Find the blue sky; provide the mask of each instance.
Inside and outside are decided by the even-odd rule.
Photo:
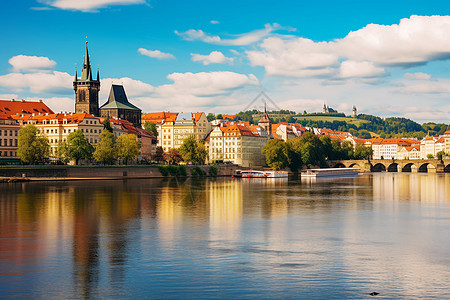
[[[122,83],[131,101],[147,112],[162,111],[196,111],[234,113],[244,109],[262,89],[281,107],[299,112],[320,111],[324,103],[349,115],[354,104],[360,112],[384,116],[404,116],[420,122],[437,121],[450,123],[450,4],[445,1],[343,1],[208,1],[120,0],[24,0],[4,3],[0,15],[7,30],[2,31],[2,50],[0,54],[0,99],[42,99],[56,111],[74,111],[74,97],[72,85],[75,66],[81,66],[87,36],[93,69],[99,67],[102,81],[100,104],[106,101],[111,83]]]

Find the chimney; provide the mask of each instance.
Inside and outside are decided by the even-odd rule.
[[[44,100],[40,99],[39,102],[42,103],[43,101]]]

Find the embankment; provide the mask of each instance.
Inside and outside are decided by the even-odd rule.
[[[113,179],[136,178],[160,178],[167,177],[162,174],[157,166],[32,166],[22,166],[20,167],[4,167],[0,168],[0,178],[6,179],[23,180],[77,180],[100,179]],[[217,168],[217,176],[229,176],[233,175],[236,169],[240,169],[240,167],[233,165],[219,165]],[[192,170],[197,167],[202,169],[207,177],[209,174],[209,166],[186,166],[186,170],[187,176],[192,176]]]

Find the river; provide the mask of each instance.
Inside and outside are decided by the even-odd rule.
[[[136,180],[8,183],[0,184],[0,297],[60,299],[101,298],[222,298],[249,299],[268,298],[323,299],[424,299],[450,299],[450,174],[435,174],[376,173],[350,178],[319,180],[220,179],[163,179]]]

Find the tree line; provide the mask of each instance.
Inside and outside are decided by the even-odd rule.
[[[266,164],[274,170],[282,170],[288,167],[291,171],[296,172],[304,166],[308,168],[315,166],[326,166],[326,160],[364,159],[370,158],[373,153],[372,148],[359,144],[354,148],[351,142],[346,141],[341,144],[339,141],[332,141],[329,136],[324,135],[319,137],[310,132],[306,132],[300,137],[285,141],[276,139],[272,139],[264,146],[262,151],[266,158]]]

